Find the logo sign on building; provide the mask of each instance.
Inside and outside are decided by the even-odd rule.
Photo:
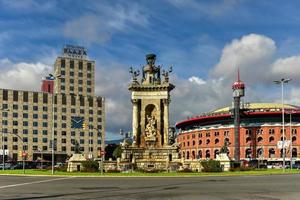
[[[277,148],[279,149],[288,148],[290,146],[291,142],[290,140],[285,140],[284,144],[283,142],[284,141],[278,141],[277,144]],[[284,145],[284,148],[283,146]]]
[[[74,58],[85,58],[87,55],[87,50],[83,47],[71,45],[66,45],[63,49],[63,55],[66,56]]]

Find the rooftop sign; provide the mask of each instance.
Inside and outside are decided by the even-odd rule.
[[[86,58],[87,54],[87,50],[83,47],[71,45],[66,45],[63,49],[63,55],[68,57],[77,58]]]

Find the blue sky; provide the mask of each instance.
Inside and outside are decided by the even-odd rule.
[[[120,128],[129,131],[131,122],[130,95],[127,90],[127,86],[130,80],[129,67],[140,68],[145,62],[145,53],[157,53],[157,64],[161,64],[165,67],[173,66],[172,82],[178,87],[172,92],[172,101],[170,115],[172,124],[189,116],[198,114],[231,104],[231,84],[235,81],[237,67],[241,68],[241,76],[247,87],[245,101],[268,102],[280,102],[280,89],[271,82],[284,76],[293,79],[286,87],[286,102],[300,105],[299,75],[300,63],[300,25],[299,1],[259,0],[212,0],[208,1],[184,0],[121,1],[111,0],[104,1],[78,0],[45,1],[23,0],[0,0],[0,87],[22,89],[39,90],[41,77],[51,71],[53,63],[65,44],[74,44],[87,47],[90,58],[96,60],[96,94],[107,97],[107,129],[109,138],[116,138]]]

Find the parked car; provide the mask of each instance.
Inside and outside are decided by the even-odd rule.
[[[300,164],[293,164],[292,167],[292,169],[300,169]]]
[[[12,169],[11,168],[12,165],[9,163],[5,163],[4,168],[6,170]],[[3,163],[0,164],[0,168],[2,171],[3,167]]]

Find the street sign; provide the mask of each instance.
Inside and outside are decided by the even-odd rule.
[[[290,146],[291,142],[291,140],[285,140],[284,144],[284,148],[283,145],[283,141],[278,141],[277,143],[277,147],[278,149],[287,148]]]
[[[5,149],[4,151],[4,155],[9,155],[9,150]],[[0,149],[0,155],[3,155],[3,151],[4,150]]]

